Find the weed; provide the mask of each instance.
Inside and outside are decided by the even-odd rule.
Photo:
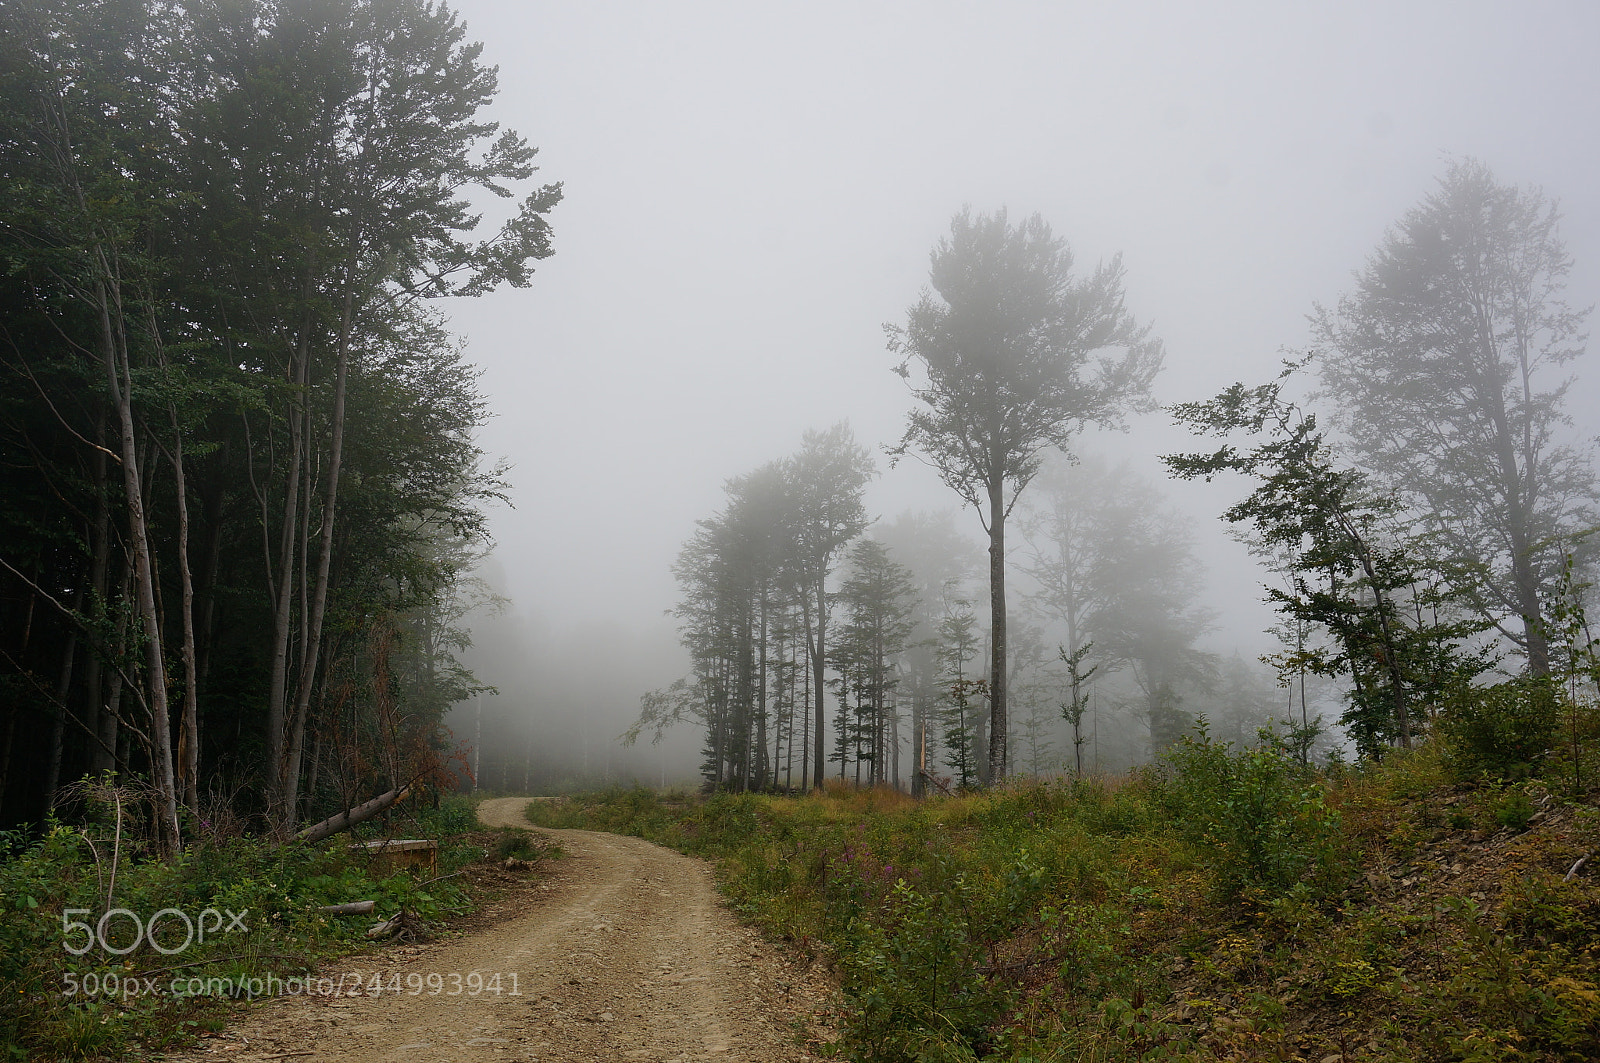
[[[1336,786],[1271,747],[1240,751],[1201,736],[1155,767],[1123,778],[1032,784],[916,803],[892,794],[844,789],[798,798],[746,794],[694,799],[621,791],[582,798],[544,813],[574,827],[627,824],[629,830],[717,860],[720,884],[739,913],[769,932],[833,959],[844,995],[839,1054],[860,1060],[1159,1061],[1238,1059],[1366,1059],[1411,1063],[1504,1059],[1600,1059],[1600,893],[1589,874],[1561,880],[1577,856],[1590,850],[1599,817],[1569,806],[1561,811],[1573,834],[1548,854],[1535,848],[1538,837],[1469,839],[1462,832],[1494,821],[1495,808],[1524,791],[1476,780],[1472,791],[1451,784],[1450,762],[1436,741],[1380,764],[1338,769]]]
[[[523,860],[537,859],[544,855],[544,848],[536,843],[528,831],[512,828],[503,828],[494,844],[494,855],[499,861],[511,858]]]

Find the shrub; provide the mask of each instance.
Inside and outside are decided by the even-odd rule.
[[[846,935],[842,958],[843,990],[849,1007],[848,1034],[867,1063],[924,1058],[935,1045],[942,1049],[940,1055],[971,1058],[969,1045],[981,1044],[987,1026],[1000,1016],[1005,994],[978,972],[985,951],[971,924],[971,912],[985,901],[960,875],[948,888],[923,892],[899,880],[893,887],[886,912],[855,921]]]
[[[146,937],[127,954],[87,946],[84,952],[69,952],[63,947],[86,927],[98,927],[94,913],[125,909],[106,931],[119,943],[131,939],[133,920],[147,920],[165,908],[195,919],[206,909],[239,912],[241,933],[226,932],[188,941],[178,919],[162,924],[163,944],[182,952],[184,974],[250,979],[271,973],[282,979],[305,971],[318,957],[363,945],[364,921],[335,918],[317,910],[323,905],[373,898],[387,914],[403,906],[423,920],[467,905],[458,880],[447,878],[425,885],[403,871],[377,880],[370,865],[351,851],[343,834],[319,845],[277,844],[268,839],[214,837],[160,860],[121,851],[113,886],[110,845],[93,843],[94,827],[78,830],[53,823],[42,839],[25,846],[6,840],[11,852],[0,858],[0,1057],[39,1058],[128,1057],[137,1043],[152,1047],[174,1043],[212,1020],[217,1000],[166,993],[113,1000],[86,988],[83,995],[63,990],[73,986],[164,971],[174,964]],[[416,814],[418,831],[431,834],[464,822],[462,801],[447,801]],[[469,844],[441,837],[440,863],[447,872],[482,853]],[[72,913],[83,913],[78,930],[67,933]]]
[[[1487,775],[1498,776],[1525,774],[1544,757],[1554,740],[1561,700],[1559,685],[1546,677],[1521,677],[1490,687],[1463,687],[1447,700],[1440,721],[1446,757],[1453,774],[1463,780]]]
[[[1301,882],[1314,889],[1332,887],[1341,859],[1341,836],[1338,813],[1327,806],[1323,788],[1278,749],[1271,747],[1233,752],[1228,744],[1213,742],[1202,732],[1198,739],[1186,738],[1166,756],[1170,773],[1165,798],[1175,817],[1211,849],[1217,890],[1226,900],[1248,895],[1260,900],[1275,898]]]
[[[1499,826],[1520,832],[1526,828],[1534,813],[1534,808],[1527,795],[1519,789],[1508,794],[1497,803],[1494,808],[1495,821]]]

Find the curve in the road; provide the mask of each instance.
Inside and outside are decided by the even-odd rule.
[[[369,1063],[489,1060],[575,1063],[596,1060],[645,1061],[735,1060],[759,1063],[809,1059],[790,1029],[804,981],[750,930],[739,926],[717,897],[708,865],[636,838],[573,830],[550,830],[565,853],[556,873],[515,896],[527,912],[459,941],[369,959],[362,984],[398,985],[402,991],[273,1001],[229,1033],[233,1041],[175,1058],[287,1058]],[[480,804],[479,817],[488,826],[525,826],[526,798],[501,798]],[[498,984],[499,993],[470,988]]]

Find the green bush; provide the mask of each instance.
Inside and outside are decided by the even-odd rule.
[[[1545,677],[1522,677],[1489,687],[1465,687],[1455,692],[1445,704],[1440,723],[1447,761],[1456,778],[1466,780],[1484,776],[1514,776],[1527,773],[1544,758],[1554,741],[1562,699],[1558,683]]]
[[[1170,769],[1164,799],[1174,815],[1211,853],[1217,891],[1225,900],[1245,896],[1268,901],[1299,885],[1318,893],[1336,885],[1342,862],[1342,839],[1338,813],[1327,805],[1322,786],[1275,746],[1234,752],[1228,744],[1210,741],[1202,731],[1198,739],[1185,738],[1165,758]]]
[[[69,998],[63,987],[168,969],[181,960],[160,954],[147,940],[125,955],[92,947],[79,956],[63,948],[86,931],[70,928],[64,919],[94,927],[100,912],[127,909],[106,927],[114,945],[132,941],[134,918],[143,922],[165,908],[196,918],[206,909],[241,913],[242,933],[216,933],[185,943],[185,926],[171,916],[161,924],[159,945],[182,951],[183,975],[284,978],[305,972],[319,957],[363,946],[367,921],[319,913],[318,906],[374,898],[385,915],[404,907],[424,920],[467,907],[458,878],[424,884],[404,872],[376,879],[362,857],[349,852],[349,836],[341,835],[321,845],[279,844],[259,838],[219,838],[189,847],[163,861],[138,853],[123,836],[113,886],[111,845],[97,839],[95,825],[81,830],[57,824],[32,845],[6,839],[8,851],[0,860],[0,1057],[39,1058],[126,1057],[135,1045],[164,1046],[213,1021],[218,1002],[168,993],[119,1000],[92,993]],[[463,802],[447,801],[417,814],[414,830],[441,839],[440,861],[446,873],[482,852],[439,831],[463,823]]]
[[[502,861],[508,858],[528,860],[537,858],[542,853],[535,845],[531,836],[527,831],[510,828],[506,828],[500,832],[495,844],[495,857]]]
[[[1496,822],[1499,826],[1520,832],[1526,828],[1535,811],[1531,802],[1526,794],[1518,789],[1509,793],[1495,804],[1493,812]]]
[[[959,875],[948,888],[924,892],[897,880],[884,911],[856,919],[845,934],[841,960],[842,987],[848,1007],[847,1033],[865,1063],[886,1063],[921,1058],[936,1044],[953,1051],[982,1041],[986,1027],[996,1018],[1004,996],[978,973],[984,950],[970,923],[971,908],[983,901]]]

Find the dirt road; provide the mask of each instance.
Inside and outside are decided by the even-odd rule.
[[[699,1060],[754,1061],[758,1063],[811,1059],[799,1046],[792,1022],[823,1004],[820,986],[736,921],[719,902],[708,865],[638,839],[598,833],[548,830],[566,853],[552,871],[506,902],[527,910],[465,939],[353,959],[330,974],[360,971],[361,995],[349,995],[357,979],[348,978],[341,996],[274,999],[201,1048],[169,1058],[178,1060],[273,1059],[358,1061],[638,1061],[646,1063]],[[478,815],[489,826],[525,826],[525,798],[486,800]],[[368,992],[373,974],[400,991]],[[440,975],[438,996],[431,992],[434,974]]]

